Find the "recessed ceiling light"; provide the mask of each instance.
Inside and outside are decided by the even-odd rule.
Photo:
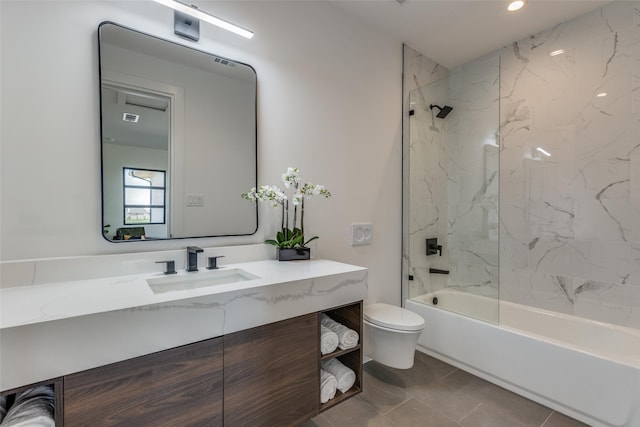
[[[548,55],[552,56],[556,56],[564,53],[566,52],[562,49],[558,49],[558,50],[553,51]]]
[[[603,97],[607,96],[607,93],[605,92],[601,92],[603,93],[599,93],[595,96],[599,97]]]
[[[509,4],[507,9],[512,12],[520,9],[525,6],[526,2],[526,0],[514,0]]]

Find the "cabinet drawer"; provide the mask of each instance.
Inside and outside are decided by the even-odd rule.
[[[67,427],[92,425],[111,426],[119,425],[188,426],[222,426],[222,421],[223,339],[217,338],[93,369],[64,377],[64,422]]]
[[[319,398],[319,330],[317,314],[313,314],[302,316],[224,336],[224,358],[225,362],[224,379],[225,388],[224,397],[224,425],[228,427],[242,426],[265,427],[282,426],[296,426],[317,415]]]

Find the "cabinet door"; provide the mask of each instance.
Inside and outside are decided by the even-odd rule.
[[[317,313],[315,313],[227,335],[224,338],[224,423],[225,427],[248,426],[257,427],[296,426],[317,415],[319,398],[319,330]]]
[[[64,422],[67,427],[96,425],[105,426],[222,426],[222,338],[216,338],[93,369],[64,377]]]

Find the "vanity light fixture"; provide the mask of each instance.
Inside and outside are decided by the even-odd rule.
[[[176,0],[153,0],[175,10],[174,17],[174,32],[179,35],[197,41],[199,38],[199,19],[232,32],[246,38],[251,39],[254,34],[253,32],[222,19],[200,10],[195,6],[186,4]]]
[[[541,147],[537,147],[536,150],[541,153],[547,156],[547,157],[551,157],[551,154],[542,148]]]
[[[551,51],[549,55],[551,56],[555,56],[560,55],[565,53],[566,52],[562,49],[558,49],[558,50]]]
[[[515,0],[511,2],[510,2],[507,8],[509,10],[508,11],[512,12],[516,11],[520,9],[526,5],[526,0]]]

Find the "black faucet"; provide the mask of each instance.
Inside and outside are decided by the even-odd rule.
[[[186,272],[194,272],[198,271],[198,267],[197,254],[203,252],[203,249],[196,246],[187,246],[188,260]]]

